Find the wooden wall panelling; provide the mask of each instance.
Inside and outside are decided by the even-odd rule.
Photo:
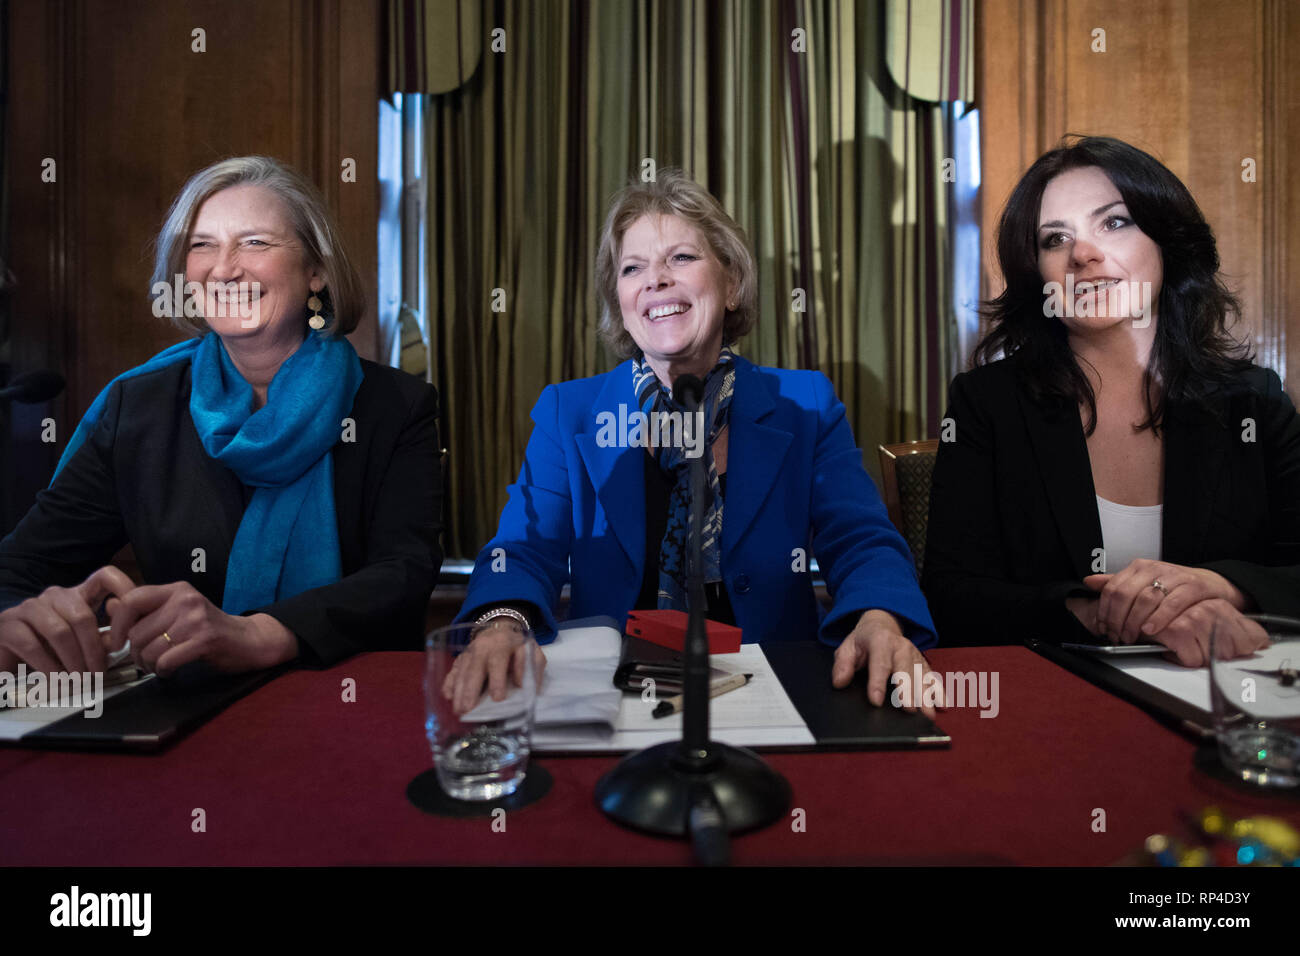
[[[1291,0],[1266,0],[1261,21],[1263,56],[1262,70],[1264,109],[1265,152],[1260,164],[1263,196],[1263,332],[1265,341],[1278,341],[1275,368],[1285,368],[1290,395],[1300,401],[1300,229],[1293,225],[1300,216],[1300,163],[1289,162],[1300,150],[1300,73],[1292,53],[1300,42],[1300,12]]]
[[[996,295],[1001,289],[993,242],[996,220],[1015,182],[1032,161],[1067,132],[1114,135],[1156,155],[1188,185],[1215,230],[1225,276],[1242,300],[1244,326],[1237,331],[1255,344],[1260,362],[1284,372],[1296,350],[1297,325],[1285,303],[1298,301],[1286,224],[1297,203],[1297,188],[1286,166],[1296,132],[1297,72],[1286,53],[1300,37],[1300,18],[1284,0],[1226,3],[1216,0],[989,0],[980,6],[979,71],[983,163],[984,295]],[[1242,182],[1242,160],[1256,160],[1256,182]],[[1105,53],[1093,51],[1094,29],[1105,30]],[[1300,384],[1291,381],[1292,395],[1300,394]]]
[[[9,231],[10,266],[16,281],[11,296],[11,336],[9,344],[13,375],[45,367],[62,373],[70,385],[56,400],[38,405],[12,405],[13,461],[4,463],[14,508],[25,507],[52,472],[57,459],[57,447],[40,441],[42,419],[52,416],[62,429],[69,420],[68,397],[77,387],[75,367],[67,361],[74,328],[69,318],[74,306],[70,278],[77,273],[76,249],[69,248],[68,237],[79,229],[78,204],[70,181],[76,131],[69,91],[74,82],[63,65],[83,63],[74,44],[78,35],[78,8],[65,4],[45,4],[15,0],[9,5],[8,119]],[[55,160],[56,183],[42,183],[43,162],[48,158]]]
[[[382,0],[278,0],[230,4],[221,0],[137,0],[129,5],[105,0],[10,0],[9,125],[12,266],[19,283],[13,294],[12,370],[52,367],[68,378],[68,390],[48,411],[58,422],[60,448],[95,395],[112,378],[177,340],[178,334],[149,310],[148,289],[154,237],[172,197],[191,173],[224,156],[262,152],[286,160],[310,175],[327,196],[369,291],[369,309],[352,338],[360,354],[371,359],[377,355],[377,123]],[[17,495],[27,500],[52,472],[58,449],[31,445],[31,415],[16,436],[31,472],[41,477]],[[57,183],[40,182],[42,158],[57,162]],[[356,160],[356,182],[340,182],[343,158]],[[194,29],[205,30],[206,51],[192,51]]]

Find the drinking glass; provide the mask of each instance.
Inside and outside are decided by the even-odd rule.
[[[1261,622],[1269,634],[1270,646],[1248,658],[1220,661],[1217,630],[1211,632],[1210,649],[1211,698],[1216,736],[1221,760],[1233,775],[1262,786],[1294,787],[1300,784],[1300,680],[1296,679],[1300,662],[1300,634],[1285,631]]]
[[[488,630],[473,624],[458,624],[434,630],[426,638],[425,700],[426,704],[425,729],[438,779],[445,792],[455,799],[475,801],[493,800],[513,794],[523,781],[527,771],[539,678],[536,662],[537,646],[532,632],[512,622],[507,626],[498,626]],[[504,645],[510,660],[503,700],[494,700],[485,679],[474,706],[464,713],[456,713],[454,702],[443,690],[454,668],[468,666],[471,660],[464,657],[479,634]]]

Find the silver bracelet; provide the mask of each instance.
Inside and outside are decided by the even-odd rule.
[[[526,631],[531,631],[531,627],[527,618],[520,612],[511,608],[503,607],[499,607],[488,612],[479,617],[475,622],[475,626],[483,626],[493,619],[502,616],[510,618],[521,624]]]

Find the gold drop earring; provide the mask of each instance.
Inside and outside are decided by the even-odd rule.
[[[307,303],[308,308],[312,310],[314,314],[310,318],[308,323],[311,328],[318,331],[324,328],[326,322],[324,317],[319,313],[323,306],[322,302],[318,295],[312,294]]]

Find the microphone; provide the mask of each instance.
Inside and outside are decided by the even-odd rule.
[[[704,454],[690,461],[689,470],[690,499],[687,551],[687,585],[688,623],[683,650],[683,732],[681,755],[695,764],[708,763],[709,739],[709,676],[708,645],[705,621],[707,601],[704,588],[702,535],[708,483]],[[703,394],[703,384],[697,376],[686,374],[678,377],[674,384],[674,400],[685,408],[687,414],[696,417]]]
[[[683,737],[628,756],[598,782],[595,795],[601,810],[616,822],[632,828],[670,836],[689,837],[698,861],[706,865],[723,865],[729,860],[729,833],[766,826],[783,815],[793,796],[788,782],[751,751],[709,740],[709,656],[705,620],[706,606],[703,553],[703,528],[708,482],[705,455],[690,460],[690,508],[687,587],[688,623],[683,653]],[[680,375],[673,384],[673,399],[691,415],[698,414],[703,395],[703,382],[694,375]]]
[[[19,375],[6,387],[0,390],[0,401],[9,401],[27,404],[39,403],[50,400],[60,394],[65,386],[65,379],[56,372],[45,370],[38,370]]]
[[[677,377],[673,387],[673,397],[675,402],[684,407],[688,411],[694,412],[703,398],[703,382],[696,376],[689,374],[684,374]]]

